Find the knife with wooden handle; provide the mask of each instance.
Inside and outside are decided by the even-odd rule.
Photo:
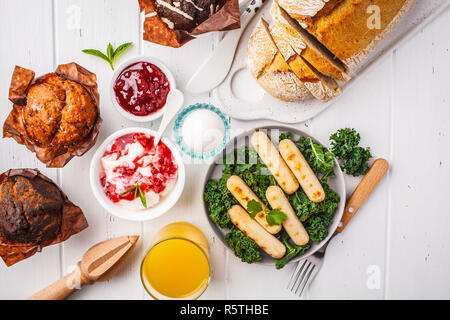
[[[210,91],[219,85],[225,78],[229,72],[233,61],[236,49],[242,34],[245,30],[246,27],[255,15],[258,10],[263,6],[266,0],[252,0],[241,16],[240,28],[235,30],[229,31],[215,49],[214,51],[192,77],[187,84],[186,89],[192,93],[200,93]]]
[[[387,172],[389,168],[389,165],[387,161],[383,159],[376,159],[371,168],[363,178],[350,197],[346,204],[340,226],[335,231],[339,233],[343,231],[350,221],[356,214],[368,197],[372,192]]]

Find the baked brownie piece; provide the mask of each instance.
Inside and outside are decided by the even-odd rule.
[[[196,12],[197,10],[194,5],[191,1],[179,0],[155,0],[157,12],[161,18],[171,29],[182,30],[189,30],[193,29],[196,25]]]
[[[0,184],[0,234],[10,242],[25,244],[38,244],[43,242],[51,237],[59,231],[61,224],[63,203],[64,201],[60,191],[55,185],[38,177],[33,179],[18,175],[8,177]]]
[[[50,73],[38,79],[30,87],[27,94],[27,104],[23,110],[23,119],[26,129],[28,135],[33,142],[40,146],[70,146],[79,142],[88,136],[97,118],[97,108],[93,99],[85,88],[77,82],[65,79],[54,73]]]
[[[206,20],[217,11],[218,4],[218,0],[155,0],[156,8],[158,14],[165,23],[172,29],[190,31]]]

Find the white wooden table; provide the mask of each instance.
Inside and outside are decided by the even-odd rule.
[[[353,94],[347,95],[331,108],[314,119],[297,125],[326,142],[330,133],[341,127],[354,127],[362,134],[362,144],[371,147],[374,155],[390,160],[392,169],[345,232],[335,238],[329,247],[324,265],[307,294],[306,299],[358,298],[363,299],[429,298],[450,298],[450,210],[448,206],[450,173],[450,38],[447,31],[450,27],[450,11],[448,11],[395,52],[387,56],[379,66],[353,88]],[[88,179],[88,169],[95,147],[83,157],[73,159],[64,169],[46,169],[25,147],[17,145],[12,139],[0,139],[0,172],[11,168],[36,167],[57,182],[74,202],[82,207],[89,222],[89,228],[60,245],[45,248],[42,252],[9,268],[0,262],[0,299],[23,299],[65,274],[91,245],[110,237],[129,234],[142,235],[139,245],[123,270],[108,282],[86,288],[74,295],[74,299],[148,299],[140,282],[139,264],[155,232],[169,222],[182,220],[194,223],[204,231],[210,241],[213,275],[211,284],[202,299],[296,299],[284,289],[293,268],[292,264],[279,272],[269,267],[244,264],[227,251],[215,237],[206,220],[202,205],[202,186],[199,182],[204,177],[206,165],[188,164],[186,187],[181,199],[170,213],[148,223],[136,223],[116,219],[103,210],[91,194]],[[117,114],[110,102],[108,87],[112,73],[107,64],[80,51],[86,48],[105,49],[110,40],[115,46],[131,40],[136,45],[120,59],[140,54],[159,57],[171,68],[181,89],[200,63],[213,49],[217,34],[203,36],[180,49],[170,49],[143,42],[139,36],[140,20],[137,0],[0,0],[0,89],[1,105],[0,122],[4,121],[12,105],[7,100],[10,78],[15,64],[34,69],[38,75],[52,71],[59,64],[75,61],[97,74],[101,99],[101,110],[104,121],[97,145],[108,135],[121,128],[136,125]],[[232,130],[245,129],[272,122],[268,121],[243,122],[231,120]],[[186,95],[186,104],[211,101],[210,95]],[[358,180],[347,178],[348,193],[352,191]],[[159,121],[149,125],[156,129]]]

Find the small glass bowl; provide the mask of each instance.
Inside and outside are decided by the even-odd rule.
[[[177,117],[174,127],[174,131],[175,141],[181,149],[181,150],[192,158],[199,159],[205,159],[213,157],[224,149],[229,139],[229,135],[230,127],[229,122],[225,115],[217,108],[211,104],[197,103],[199,104],[192,105],[184,109]],[[221,144],[212,151],[204,152],[197,152],[189,148],[185,143],[181,133],[183,123],[187,115],[193,111],[198,109],[206,109],[211,111],[215,113],[220,117],[223,122],[224,126],[224,136]]]

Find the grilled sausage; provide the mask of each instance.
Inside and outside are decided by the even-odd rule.
[[[228,210],[228,214],[232,223],[251,239],[263,250],[272,257],[276,259],[280,259],[285,255],[286,251],[286,247],[276,238],[265,230],[261,225],[251,218],[248,214],[240,205],[235,205]]]
[[[282,189],[277,186],[270,186],[266,191],[266,196],[269,202],[270,206],[274,209],[278,209],[286,214],[287,218],[282,224],[284,228],[288,234],[295,244],[302,246],[309,242],[309,235],[300,221],[282,190]]]
[[[325,193],[323,188],[321,184],[315,174],[302,154],[293,141],[289,139],[285,139],[280,142],[279,146],[279,150],[281,155],[286,162],[289,167],[292,171],[300,184],[303,190],[310,200],[317,203],[323,201],[325,198]]]
[[[276,148],[265,133],[261,131],[258,131],[253,134],[251,138],[251,142],[253,146],[263,161],[269,169],[276,180],[283,190],[288,194],[292,194],[299,189],[299,184],[295,177],[285,162]]]

